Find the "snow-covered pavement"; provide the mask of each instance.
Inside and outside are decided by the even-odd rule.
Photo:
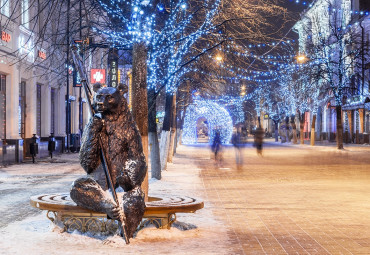
[[[161,254],[193,254],[196,249],[201,254],[228,254],[233,253],[228,246],[228,237],[222,222],[214,219],[209,204],[195,214],[177,214],[177,220],[190,226],[195,225],[195,229],[184,231],[174,227],[170,230],[164,229],[156,229],[150,226],[141,230],[128,247],[120,237],[112,237],[108,241],[77,234],[61,233],[60,229],[51,225],[44,212],[29,206],[29,197],[38,194],[67,192],[73,180],[84,173],[78,162],[77,154],[65,154],[57,157],[57,160],[52,163],[48,163],[48,159],[36,164],[28,164],[14,165],[0,169],[0,211],[1,215],[0,222],[0,254],[151,254],[155,252]],[[154,179],[150,179],[150,194],[154,196],[163,194],[186,195],[202,199],[202,183],[199,177],[199,169],[188,159],[174,159],[174,164],[168,164],[168,171],[163,172],[163,178],[160,182]]]
[[[204,146],[180,146],[172,164],[168,164],[168,170],[162,173],[163,179],[159,181],[150,180],[149,193],[153,196],[164,194],[169,195],[185,195],[199,198],[205,202],[205,207],[194,214],[178,214],[176,220],[197,228],[184,231],[174,227],[170,230],[148,227],[138,232],[137,236],[127,246],[120,237],[112,237],[107,240],[77,234],[61,233],[59,229],[52,226],[43,212],[29,206],[29,197],[38,194],[67,192],[72,181],[84,173],[78,163],[77,154],[67,154],[59,156],[51,164],[48,160],[34,164],[23,164],[0,168],[0,254],[192,254],[370,254],[370,168],[370,146],[347,146],[345,150],[339,152],[332,146],[283,145],[270,143],[266,145],[263,158],[257,156],[254,148],[249,145],[243,150],[244,164],[241,170],[236,170],[233,147],[227,147],[224,151],[224,160],[218,167],[212,159],[209,149]]]
[[[77,161],[77,154],[63,155],[57,159],[51,160],[43,160],[36,164],[28,164],[28,163],[0,168],[0,226],[2,228],[15,221],[24,219],[29,216],[33,216],[39,214],[40,211],[29,206],[29,198],[30,196],[44,193],[68,191],[69,186],[76,177],[83,173]]]

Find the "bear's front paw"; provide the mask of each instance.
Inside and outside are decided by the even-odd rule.
[[[109,217],[115,220],[119,220],[120,221],[122,217],[123,211],[118,207],[120,206],[113,206],[115,207],[111,208],[110,212],[107,213]]]
[[[132,189],[133,187],[130,179],[127,173],[128,172],[123,172],[121,176],[118,176],[116,180],[120,187],[122,187],[125,192],[126,192]]]
[[[93,124],[93,128],[97,131],[101,131],[103,128],[104,124],[104,120],[102,119],[102,115],[100,113],[96,113],[95,115],[94,113]]]

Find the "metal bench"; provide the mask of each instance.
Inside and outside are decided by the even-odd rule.
[[[93,211],[77,206],[74,201],[70,198],[69,194],[42,194],[44,195],[32,196],[30,199],[30,205],[41,210],[47,210],[47,218],[57,225],[63,228],[64,231],[71,232],[75,230],[82,232],[88,232],[101,234],[105,235],[115,233],[117,229],[117,225],[116,220],[108,219],[106,214]],[[204,207],[204,203],[197,199],[185,196],[164,196],[159,197],[149,197],[147,202],[143,220],[139,227],[140,228],[150,223],[154,225],[158,228],[166,228],[170,229],[176,218],[176,213],[192,213]]]

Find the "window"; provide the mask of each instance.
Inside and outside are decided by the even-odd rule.
[[[24,27],[29,28],[29,1],[27,0],[21,0],[21,23]]]
[[[19,134],[22,138],[23,140],[25,137],[25,125],[26,111],[25,106],[26,108],[26,84],[23,80],[20,84],[19,91]]]
[[[0,8],[1,14],[5,15],[5,16],[9,17],[10,13],[10,0],[0,0]]]
[[[362,11],[370,11],[370,1],[368,0],[360,0],[359,2],[360,8],[358,8]]]
[[[55,89],[53,88],[51,88],[51,108],[50,115],[51,113],[50,119],[51,123],[50,124],[50,133],[55,133]]]
[[[370,133],[370,112],[367,112],[365,118],[365,133]]]
[[[358,110],[356,110],[355,113],[355,130],[354,128],[355,132],[357,131],[360,131],[360,114]]]
[[[0,139],[6,139],[6,76],[4,75],[0,75]]]
[[[39,84],[37,84],[37,94],[36,117],[36,132],[39,137],[41,137],[41,85]]]
[[[345,132],[349,132],[349,123],[348,114],[345,110],[344,113],[344,130]]]

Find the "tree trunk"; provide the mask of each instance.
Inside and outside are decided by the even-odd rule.
[[[259,115],[258,118],[258,127],[261,128],[261,119]]]
[[[291,142],[289,131],[289,117],[286,117],[285,121],[286,123],[286,138],[287,142]]]
[[[313,116],[311,128],[311,142],[310,140],[311,146],[314,146],[315,144],[315,133],[316,135],[315,130],[316,118],[316,114],[313,115]]]
[[[342,111],[341,106],[336,106],[337,124],[337,148],[339,149],[343,149],[343,134],[342,117]]]
[[[170,93],[166,93],[165,113],[161,135],[160,148],[160,154],[161,158],[160,160],[161,164],[161,168],[162,170],[166,170],[167,166],[167,161],[169,144],[170,136],[171,119],[172,116],[171,107],[173,99],[173,95]]]
[[[279,135],[278,132],[279,134],[278,129],[278,124],[279,122],[274,120],[275,132],[275,142],[278,142],[278,137]]]
[[[293,116],[295,115],[291,116],[291,124],[293,131],[293,144],[297,144],[297,131],[295,121],[295,116]]]
[[[349,126],[349,142],[350,144],[353,140],[352,138],[353,134],[353,130],[352,115],[352,110],[348,111],[347,111]]]
[[[179,118],[180,114],[179,115],[179,111],[176,107],[176,113],[175,124],[176,132],[174,144],[173,155],[177,154],[176,153],[177,147],[179,143],[179,139],[181,132],[180,127],[180,123],[178,122],[180,122]]]
[[[144,43],[138,43],[133,45],[133,58],[132,71],[133,75],[132,86],[133,95],[132,106],[132,111],[134,119],[139,129],[142,139],[143,151],[148,163],[148,116],[147,93],[147,49]],[[145,194],[146,202],[148,197],[148,171],[142,184],[142,188]]]
[[[183,110],[183,114],[181,114],[179,122],[178,131],[178,141],[181,146],[182,142],[182,138],[183,128],[185,117],[187,106],[185,106]]]
[[[303,144],[304,144],[304,125],[305,113],[301,113],[303,114],[300,114],[299,118],[300,122],[300,143]]]
[[[173,99],[172,104],[171,123],[170,140],[169,145],[168,156],[168,160],[166,160],[170,163],[172,163],[173,155],[174,155],[175,145],[176,127],[176,94],[175,92],[172,98]]]
[[[173,156],[174,155],[176,154],[177,144],[178,146],[179,129],[177,128],[177,124],[176,126],[176,134],[174,140]]]
[[[161,178],[161,170],[160,157],[158,137],[157,133],[156,112],[156,106],[155,89],[153,88],[148,90],[148,107],[149,105],[148,114],[148,131],[150,152],[151,172],[151,177],[160,180]]]

